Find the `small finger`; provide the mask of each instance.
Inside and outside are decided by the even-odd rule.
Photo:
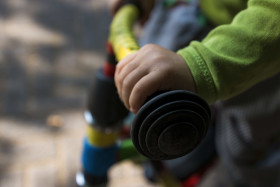
[[[160,74],[156,73],[149,73],[138,81],[133,88],[130,95],[129,100],[130,111],[134,113],[137,113],[140,108],[144,103],[146,101],[147,97],[151,95],[159,89],[160,85],[160,78],[159,80]]]
[[[136,68],[138,69],[135,69],[127,75],[123,81],[122,86],[121,97],[125,105],[129,110],[130,107],[129,102],[129,98],[131,93],[134,86],[142,77],[146,76],[148,72],[147,73],[146,69]]]
[[[136,52],[132,53],[126,56],[126,57],[119,61],[116,67],[116,72],[114,73],[118,74],[123,68],[123,67],[127,66],[125,65],[129,63],[136,57]]]
[[[123,71],[125,72],[121,71],[126,67],[126,65],[132,62],[135,57],[135,53],[131,54],[126,57],[118,63],[116,69],[114,78],[117,89],[119,96],[123,95],[121,94],[122,88],[122,84],[123,80],[129,71],[132,71],[133,67],[133,66],[130,65],[131,70],[128,70],[130,69]]]

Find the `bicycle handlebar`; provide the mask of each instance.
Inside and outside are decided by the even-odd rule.
[[[119,61],[128,55],[138,50],[139,46],[137,42],[133,33],[133,26],[139,15],[139,10],[137,6],[132,4],[127,4],[120,8],[120,9],[115,15],[111,24],[110,30],[109,41],[113,47],[117,60]]]
[[[178,158],[192,151],[201,141],[205,137],[211,118],[211,112],[208,104],[199,95],[183,90],[175,90],[154,94],[153,97],[142,106],[134,118],[131,129],[131,136],[133,144],[138,151],[152,160],[162,160]],[[113,47],[113,48],[117,61],[119,61],[128,55],[138,50],[139,46],[133,34],[133,26],[139,15],[139,10],[136,5],[129,4],[123,6],[117,13],[113,19],[110,30],[109,41]]]

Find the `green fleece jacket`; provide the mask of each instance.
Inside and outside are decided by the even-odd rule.
[[[211,104],[220,99],[224,100],[234,96],[248,89],[258,83],[280,72],[280,0],[211,0],[201,0],[201,8],[210,20],[214,23],[219,25],[209,33],[205,39],[201,42],[194,41],[188,46],[178,51],[178,52],[186,61],[192,73],[196,87],[196,92],[207,100]]]

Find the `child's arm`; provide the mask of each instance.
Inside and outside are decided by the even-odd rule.
[[[120,97],[123,101],[125,105],[131,112],[136,113],[139,109],[144,103],[147,97],[153,93],[158,90],[168,90],[181,89],[193,91],[195,90],[193,80],[187,64],[181,56],[171,51],[156,45],[149,44],[143,47],[138,51],[126,57],[118,63],[115,75],[115,80],[118,91]]]
[[[248,0],[248,8],[236,15],[231,24],[219,26],[210,32],[206,38],[201,42],[192,42],[191,45],[177,52],[183,56],[191,71],[196,85],[196,92],[203,97],[210,103],[214,102],[218,99],[226,99],[234,96],[248,89],[258,83],[280,72],[280,0]]]
[[[195,91],[207,100],[210,104],[219,99],[226,99],[234,96],[248,89],[254,85],[280,72],[280,57],[279,53],[280,45],[280,26],[279,22],[280,14],[280,1],[270,0],[263,1],[257,0],[249,0],[248,8],[237,15],[231,24],[217,27],[201,42],[192,42],[191,45],[179,51],[178,55],[170,51],[154,45],[149,45],[143,48],[121,61],[117,68],[115,79],[119,94],[125,105],[135,113],[144,102],[147,97],[157,90],[185,89]]]

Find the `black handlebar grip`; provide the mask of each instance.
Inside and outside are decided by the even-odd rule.
[[[210,108],[206,101],[196,94],[188,91],[180,90],[175,90],[162,93],[147,101],[138,112],[133,121],[131,131],[131,137],[135,147],[140,153],[153,160],[165,160],[177,158],[185,155],[190,152],[199,144],[206,134],[211,118],[211,113]]]

